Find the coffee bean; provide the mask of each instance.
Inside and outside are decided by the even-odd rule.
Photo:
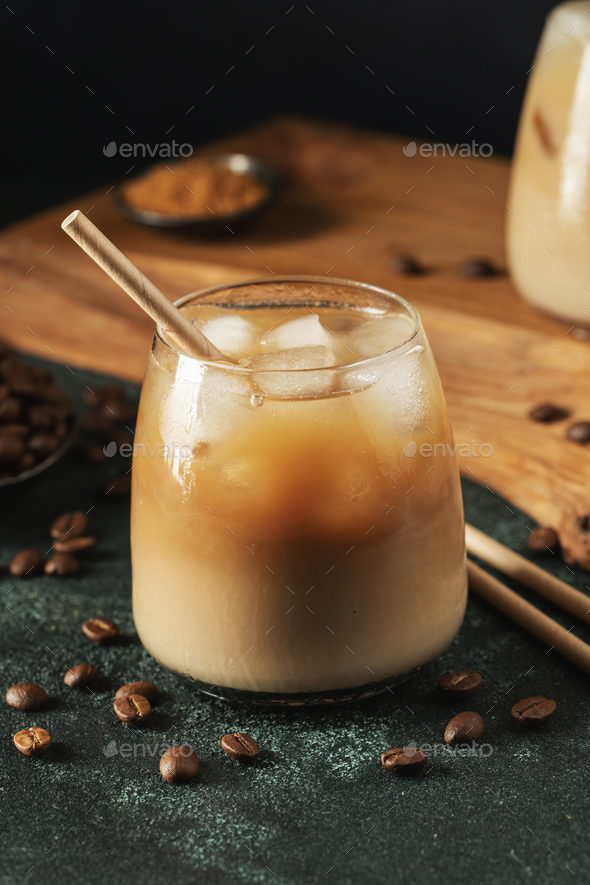
[[[28,425],[19,423],[8,424],[0,425],[0,437],[7,436],[15,436],[24,439],[30,433],[30,428]]]
[[[107,481],[103,486],[104,493],[111,499],[116,500],[125,498],[131,493],[131,475],[123,474]]]
[[[64,420],[58,420],[54,428],[54,433],[61,442],[68,435],[69,431],[69,427],[68,423]]]
[[[73,414],[74,410],[73,405],[67,396],[55,385],[50,385],[38,391],[39,398],[52,405],[56,411],[56,415],[65,418]]]
[[[566,409],[550,403],[543,403],[533,408],[529,413],[529,418],[534,421],[544,423],[552,423],[563,419],[569,416],[570,412]]]
[[[149,718],[151,711],[151,706],[149,701],[142,695],[138,694],[134,694],[129,696],[120,696],[115,698],[114,703],[114,710],[119,719],[126,723],[137,724]]]
[[[119,629],[116,623],[106,618],[97,617],[88,620],[82,625],[82,629],[87,638],[98,644],[107,644],[113,641],[119,634]]]
[[[388,771],[394,771],[398,773],[408,774],[416,772],[422,769],[428,760],[428,756],[423,752],[415,747],[410,746],[402,748],[392,749],[388,750],[381,754],[381,762],[383,767]]]
[[[453,744],[466,743],[478,740],[482,735],[485,729],[485,724],[483,718],[477,713],[470,711],[465,711],[452,718],[445,728],[444,739],[447,744]]]
[[[31,470],[37,464],[37,460],[33,453],[29,452],[24,452],[18,464],[18,474]]]
[[[31,427],[36,430],[49,430],[53,428],[57,421],[57,412],[51,405],[45,404],[36,405],[30,406],[28,410],[28,420]]]
[[[49,700],[47,694],[43,688],[33,683],[19,683],[10,687],[6,693],[6,702],[11,706],[22,711],[38,711],[44,709]]]
[[[39,391],[40,383],[40,375],[30,366],[21,362],[13,357],[2,360],[2,373],[12,393],[28,397],[36,397]]]
[[[51,456],[59,448],[60,440],[55,434],[44,432],[37,432],[30,437],[27,443],[29,450],[36,454],[43,460]]]
[[[476,693],[482,682],[482,678],[480,674],[473,670],[459,670],[445,676],[438,680],[438,687],[446,694],[457,698],[468,697]]]
[[[86,387],[83,393],[83,400],[86,405],[91,408],[94,409],[99,407],[101,403],[101,399],[96,391]]]
[[[96,548],[96,538],[89,536],[84,537],[68,537],[61,539],[57,539],[54,544],[55,551],[61,553],[82,554]]]
[[[22,753],[28,756],[41,756],[48,750],[51,744],[51,736],[45,729],[33,726],[29,728],[18,731],[14,736],[14,743],[17,749]]]
[[[0,462],[7,464],[18,462],[22,456],[25,450],[25,445],[21,437],[14,435],[4,435],[0,437]]]
[[[260,752],[260,748],[256,740],[249,735],[241,732],[226,734],[221,740],[222,749],[232,758],[242,762],[251,761],[257,757]]]
[[[531,532],[527,540],[527,547],[532,551],[538,553],[545,552],[547,549],[552,550],[558,546],[559,540],[557,534],[552,528],[546,527],[539,527]]]
[[[569,426],[566,432],[567,439],[583,444],[590,442],[590,421],[582,421]]]
[[[65,553],[56,553],[45,563],[44,570],[45,574],[50,575],[62,576],[73,575],[79,571],[79,563],[71,554]]]
[[[556,709],[556,702],[548,699],[543,696],[534,696],[516,703],[511,710],[512,717],[517,721],[532,727],[544,724],[552,717]]]
[[[72,511],[64,513],[54,520],[50,528],[50,534],[52,538],[62,539],[65,537],[71,538],[83,535],[88,525],[88,520],[86,515],[81,511]]]
[[[397,273],[407,275],[420,275],[425,273],[425,267],[417,260],[409,255],[400,255],[393,259],[392,264],[392,269]]]
[[[160,771],[165,780],[171,783],[181,783],[188,782],[198,773],[200,765],[198,757],[194,751],[189,747],[185,746],[179,746],[168,749],[162,756],[160,763]]]
[[[152,682],[140,681],[124,685],[117,690],[115,697],[128,697],[132,695],[140,695],[147,699],[152,704],[156,703],[159,697],[159,692],[156,686]]]
[[[21,362],[14,357],[0,358],[0,411],[0,472],[3,477],[15,476],[30,470],[56,452],[71,429],[71,422],[67,420],[73,411],[72,403],[57,386],[50,372]],[[17,438],[25,447],[18,453],[19,443],[4,441],[4,437]]]
[[[10,564],[9,569],[11,575],[17,577],[30,577],[43,572],[44,562],[44,557],[37,551],[32,549],[28,549],[20,552],[13,558]]]
[[[487,277],[495,276],[500,273],[497,267],[490,260],[483,258],[472,258],[466,260],[460,264],[458,271],[460,275],[468,278]]]
[[[2,399],[0,402],[0,423],[14,423],[19,421],[22,411],[20,400],[12,396]]]
[[[63,682],[71,688],[82,689],[95,683],[98,675],[96,668],[86,663],[82,663],[68,669],[63,678]]]

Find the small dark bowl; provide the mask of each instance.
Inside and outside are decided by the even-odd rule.
[[[268,195],[255,205],[235,213],[224,215],[213,215],[209,218],[204,217],[176,216],[133,207],[124,198],[122,186],[118,186],[113,195],[114,206],[125,216],[137,222],[151,226],[172,229],[190,229],[196,233],[205,234],[219,233],[230,227],[232,232],[238,227],[260,215],[276,200],[284,185],[284,179],[280,172],[257,158],[239,153],[218,155],[210,160],[213,165],[224,166],[240,173],[249,173],[268,188]]]
[[[7,477],[0,479],[0,489],[8,486],[12,486],[24,482],[37,476],[51,467],[61,459],[71,447],[77,435],[77,423],[74,417],[70,422],[69,432],[60,446],[53,454],[30,470],[22,472],[16,475]]]

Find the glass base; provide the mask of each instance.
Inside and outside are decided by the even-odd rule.
[[[217,685],[209,686],[196,679],[190,679],[196,688],[208,696],[231,702],[240,702],[253,705],[273,707],[304,707],[347,703],[372,697],[406,681],[414,676],[421,668],[417,667],[401,675],[350,688],[300,693],[289,693],[257,692],[243,689],[229,688]]]

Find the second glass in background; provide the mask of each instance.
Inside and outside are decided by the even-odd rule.
[[[536,56],[522,112],[513,166],[507,216],[507,245],[510,270],[517,288],[527,300],[548,313],[580,325],[590,326],[590,164],[590,19],[587,2],[570,2],[557,7],[549,16]]]

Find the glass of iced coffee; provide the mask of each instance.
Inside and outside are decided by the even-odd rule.
[[[402,679],[439,654],[452,640],[462,621],[466,600],[464,530],[458,468],[452,454],[452,433],[435,363],[416,311],[400,297],[371,286],[322,278],[276,277],[206,290],[186,297],[177,305],[233,363],[201,361],[181,353],[167,334],[157,329],[142,392],[134,449],[132,504],[133,609],[136,626],[144,646],[162,665],[185,676],[212,695],[255,702],[294,705],[338,702],[368,696]]]
[[[587,2],[571,2],[560,5],[550,14],[536,56],[521,117],[512,174],[507,217],[507,244],[510,269],[516,286],[527,300],[550,314],[582,326],[590,326],[590,104],[590,19]]]

